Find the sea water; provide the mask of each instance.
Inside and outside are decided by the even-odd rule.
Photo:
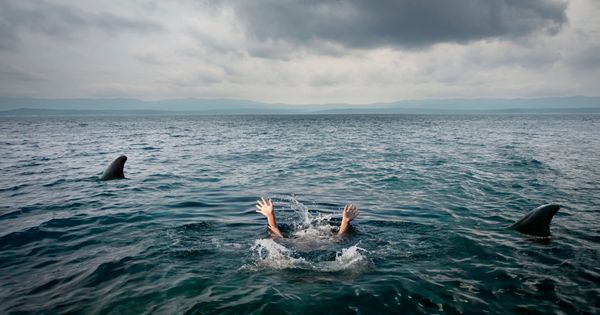
[[[232,313],[578,313],[599,313],[600,309],[600,115],[478,115],[256,116],[5,117],[0,119],[0,313]],[[548,203],[563,205],[551,223],[552,239],[540,240],[508,229],[509,225],[535,207]],[[273,240],[268,236],[265,218],[254,211],[258,197],[272,198],[285,240]],[[128,155],[124,180],[98,181],[101,172],[120,154]],[[349,202],[358,206],[360,214],[345,237],[335,237],[343,206]]]

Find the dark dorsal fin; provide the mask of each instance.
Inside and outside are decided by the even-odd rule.
[[[550,224],[554,215],[557,213],[561,206],[554,204],[547,204],[534,209],[531,211],[521,219],[510,227],[522,233],[537,236],[543,237],[547,237],[551,236],[550,231]]]
[[[115,159],[108,167],[104,172],[100,178],[101,180],[124,179],[124,173],[123,171],[125,163],[127,159],[126,155],[122,155]]]

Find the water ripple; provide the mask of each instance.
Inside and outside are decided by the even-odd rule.
[[[452,116],[418,115],[324,116],[293,116],[61,117],[1,118],[0,181],[0,313],[287,313],[291,312],[440,313],[599,313],[600,277],[599,169],[600,121],[595,115]],[[533,208],[549,202],[563,205],[552,224],[553,239],[543,241],[511,231],[508,226]],[[260,196],[273,198],[286,240],[269,240],[264,218],[255,212],[254,204]],[[343,205],[348,202],[356,203],[362,212],[345,238],[335,238]],[[128,154],[124,180],[103,182],[97,179],[107,165],[119,154]]]

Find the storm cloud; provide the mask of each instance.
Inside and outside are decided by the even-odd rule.
[[[422,0],[175,0],[171,1],[139,0],[122,1],[116,0],[0,0],[0,97],[80,98],[85,97],[126,97],[146,99],[184,98],[221,98],[244,99],[277,103],[377,103],[410,99],[495,97],[499,98],[598,95],[597,81],[600,76],[600,18],[600,3],[596,0],[446,0],[442,1]]]
[[[384,0],[380,1],[360,0],[312,0],[306,1],[284,0],[262,0],[250,1],[241,0],[230,2],[249,35],[259,40],[279,40],[291,42],[301,45],[312,45],[316,42],[322,41],[340,44],[348,48],[371,48],[387,46],[415,49],[439,43],[463,43],[490,38],[512,39],[539,32],[554,34],[567,22],[567,3],[563,1],[545,0],[447,0],[443,1],[425,0]]]
[[[38,33],[57,38],[71,38],[79,32],[91,30],[99,30],[110,34],[124,31],[141,32],[156,32],[162,30],[162,26],[156,23],[140,19],[128,18],[106,12],[90,12],[76,7],[53,3],[41,0],[37,1],[2,0],[0,4],[0,49],[14,48],[19,43],[19,32],[24,31]]]

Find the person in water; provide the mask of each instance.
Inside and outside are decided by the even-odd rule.
[[[267,225],[268,229],[272,236],[279,238],[284,238],[276,222],[273,203],[271,199],[266,199],[262,198],[258,200],[256,205],[257,209],[256,212],[264,215],[267,219]],[[359,213],[358,209],[350,203],[343,208],[342,213],[342,221],[339,228],[337,235],[340,236],[347,232],[351,221],[357,217]]]

